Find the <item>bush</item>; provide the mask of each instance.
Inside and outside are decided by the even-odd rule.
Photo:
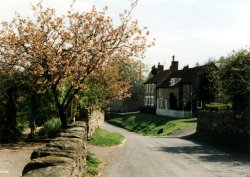
[[[52,137],[56,136],[58,132],[61,127],[61,123],[60,119],[56,118],[51,118],[53,119],[48,120],[39,131],[38,133],[38,137],[41,138]]]
[[[22,133],[21,129],[17,128],[11,128],[13,129],[7,128],[0,128],[0,143],[11,143],[16,142],[22,137]]]
[[[218,103],[212,102],[214,103],[206,104],[205,105],[205,109],[208,110],[212,111],[227,110],[231,110],[232,108],[232,104],[230,103],[226,104],[222,103]]]

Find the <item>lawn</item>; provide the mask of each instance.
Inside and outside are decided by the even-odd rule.
[[[177,131],[178,130],[182,129],[197,122],[197,118],[183,118],[165,117],[152,114],[136,113],[137,114],[132,114],[123,116],[119,116],[115,118],[108,120],[109,123],[118,126],[138,133],[144,135],[152,136],[159,135],[168,135],[173,133]]]

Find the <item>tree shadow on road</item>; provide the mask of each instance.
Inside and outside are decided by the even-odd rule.
[[[227,153],[211,147],[209,147],[205,145],[194,144],[194,145],[179,146],[167,147],[160,147],[159,146],[158,151],[163,151],[167,153],[178,154],[182,154],[195,155],[195,158],[196,156],[198,160],[203,161],[209,162],[224,163],[229,164],[234,166],[245,165],[249,165],[250,168],[250,158],[245,155],[241,154],[235,154],[237,153],[231,154]]]
[[[7,150],[20,151],[24,149],[32,149],[44,146],[45,143],[43,142],[19,142],[17,143],[1,144],[0,145],[0,150]]]

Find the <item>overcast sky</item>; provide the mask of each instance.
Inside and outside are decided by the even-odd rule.
[[[188,64],[192,67],[198,62],[203,65],[210,58],[218,58],[221,56],[226,56],[234,50],[245,48],[250,46],[250,0],[139,0],[139,4],[132,14],[133,18],[139,21],[140,26],[148,26],[151,38],[156,38],[156,45],[147,52],[143,62],[152,65],[159,62],[168,68],[174,54],[182,67]],[[94,3],[100,10],[107,4],[109,8],[109,15],[118,20],[118,13],[129,7],[130,0],[76,0],[75,9],[85,11],[90,9]],[[31,16],[30,3],[34,3],[38,0],[0,0],[0,21],[9,20],[13,17],[15,10],[24,16]],[[44,0],[46,5],[54,7],[61,13],[68,10],[69,0]]]

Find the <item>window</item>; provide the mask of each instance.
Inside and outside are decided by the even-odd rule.
[[[171,78],[170,82],[170,86],[173,86],[178,83],[181,79],[182,78]]]
[[[197,101],[197,109],[202,109],[202,101]]]
[[[146,96],[145,99],[145,104],[144,102],[145,106],[151,106],[151,100],[150,96]]]
[[[150,93],[154,93],[155,88],[155,84],[147,84],[147,88],[146,89],[147,91],[145,92]]]
[[[153,106],[154,106],[154,96],[151,96],[150,99],[150,105]]]

